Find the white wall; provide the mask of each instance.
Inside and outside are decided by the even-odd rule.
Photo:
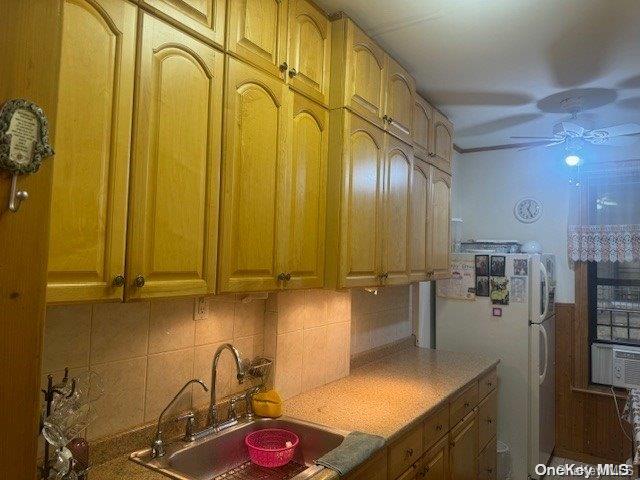
[[[512,239],[520,241],[535,240],[540,242],[545,253],[556,254],[558,283],[556,294],[557,302],[574,302],[574,275],[569,266],[566,250],[566,235],[568,208],[568,180],[574,172],[567,167],[559,156],[538,148],[526,151],[509,150],[456,155],[454,162],[452,202],[452,215],[463,219],[463,239]],[[543,206],[543,214],[540,220],[532,224],[521,223],[512,215],[516,201],[525,196],[531,196],[541,201]]]

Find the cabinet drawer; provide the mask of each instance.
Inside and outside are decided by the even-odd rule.
[[[497,369],[494,368],[489,372],[479,379],[479,399],[483,399],[486,395],[497,387],[498,380],[497,375]]]
[[[495,437],[497,430],[497,390],[493,390],[482,402],[479,406],[478,412],[479,434],[479,448],[481,451],[493,437]]]
[[[388,480],[413,480],[419,478],[420,472],[423,467],[423,460],[422,458],[416,462],[408,469],[398,477],[394,479],[390,477]]]
[[[422,453],[422,426],[418,426],[412,430],[403,437],[391,444],[388,450],[388,478],[393,480],[407,469],[419,459]]]
[[[441,437],[449,431],[449,404],[445,404],[427,418],[424,423],[424,429],[423,446],[424,450],[431,448]]]
[[[497,464],[496,441],[496,437],[493,437],[491,440],[480,454],[478,460],[478,480],[496,480],[497,476]]]
[[[478,402],[478,382],[474,382],[459,394],[450,404],[450,419],[451,425],[455,426],[460,421],[469,413],[471,412]]]

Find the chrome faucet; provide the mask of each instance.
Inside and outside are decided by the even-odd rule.
[[[217,368],[220,356],[225,349],[228,349],[232,354],[235,361],[237,372],[236,376],[239,383],[242,384],[245,376],[245,372],[240,353],[234,346],[229,343],[225,343],[218,348],[214,355],[212,365],[211,396],[208,415],[208,427],[215,429],[219,428],[220,426],[217,421],[216,389]]]
[[[209,391],[205,383],[198,379],[191,379],[185,384],[173,398],[161,413],[159,417],[155,436],[151,446],[151,458],[161,457],[165,455],[164,442],[163,438],[162,425],[165,414],[169,411],[181,396],[182,394],[191,384],[196,383],[201,385],[205,392]],[[190,437],[193,433],[195,422],[195,416],[192,411],[177,418],[180,420],[186,420],[187,422],[185,437]]]

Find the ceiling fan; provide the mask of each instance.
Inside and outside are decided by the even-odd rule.
[[[594,129],[587,129],[579,124],[577,116],[581,109],[581,98],[567,98],[562,103],[562,107],[571,114],[571,121],[564,121],[555,123],[552,136],[512,136],[513,139],[528,139],[533,140],[527,144],[520,144],[520,150],[539,147],[546,147],[565,144],[568,150],[575,151],[581,149],[585,142],[595,145],[616,146],[625,146],[632,145],[640,139],[640,125],[633,123],[629,123]]]

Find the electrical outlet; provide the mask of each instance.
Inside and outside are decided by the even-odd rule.
[[[206,297],[197,297],[195,303],[195,312],[194,319],[197,321],[205,320],[208,315],[209,306],[208,301]]]

